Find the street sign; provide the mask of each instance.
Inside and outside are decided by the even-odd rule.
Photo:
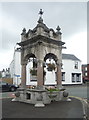
[[[13,76],[20,77],[20,75],[13,74],[15,75]]]

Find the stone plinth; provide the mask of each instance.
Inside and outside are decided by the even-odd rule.
[[[16,91],[15,95],[17,97],[11,101],[18,101],[27,103],[34,104],[36,108],[37,107],[44,107],[46,103],[47,104],[50,104],[52,100],[53,101],[67,101],[68,99],[68,93],[64,90],[66,89],[61,89],[58,91],[52,91],[52,92],[42,89],[44,90],[40,89],[27,89],[20,88]]]
[[[23,90],[19,89],[18,89],[16,93],[15,92],[16,98],[12,101],[19,101],[28,103],[35,104],[37,108],[38,105],[42,106],[41,105],[43,106],[45,104],[49,104],[51,101],[46,91],[46,90],[32,89],[24,89],[26,90],[22,89]]]

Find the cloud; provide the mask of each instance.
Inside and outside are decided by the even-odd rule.
[[[4,68],[8,68],[11,61],[12,61],[13,57],[13,55],[14,51],[12,50],[8,50],[10,51],[2,50],[4,51],[0,51],[0,71]]]
[[[87,63],[87,32],[81,32],[72,36],[67,40],[65,46],[68,48],[62,51],[65,53],[74,54],[76,56],[81,60],[83,64]]]
[[[2,46],[2,4],[0,2],[0,49]]]

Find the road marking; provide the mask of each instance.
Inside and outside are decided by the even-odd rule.
[[[83,118],[86,120],[88,120],[87,111],[87,106],[89,109],[89,105],[87,101],[83,98],[82,98],[75,96],[68,96],[74,98],[75,98],[81,101],[81,102],[83,106]],[[86,104],[86,105],[85,106],[85,104]]]
[[[87,102],[88,101],[83,98],[75,96],[70,96],[68,97],[72,97],[80,100],[85,102],[89,108],[89,103]]]

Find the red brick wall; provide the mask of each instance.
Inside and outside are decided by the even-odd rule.
[[[13,79],[11,78],[2,78],[2,81],[4,81],[8,83],[13,84]]]

